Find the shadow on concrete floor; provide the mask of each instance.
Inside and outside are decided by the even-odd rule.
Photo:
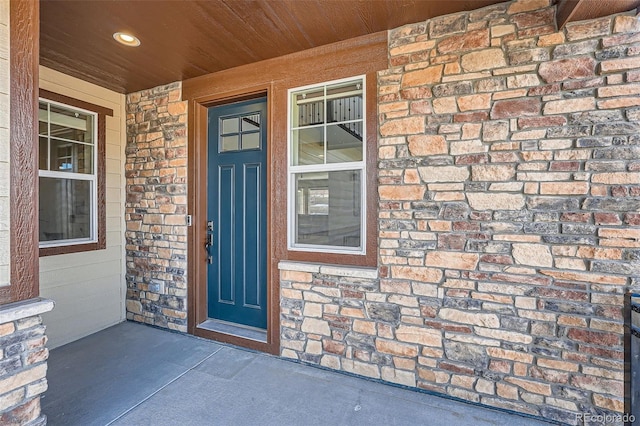
[[[51,351],[48,376],[49,388],[42,400],[42,409],[51,426],[62,425],[172,425],[422,425],[544,425],[548,423],[515,415],[295,363],[271,356],[130,322],[125,322]]]

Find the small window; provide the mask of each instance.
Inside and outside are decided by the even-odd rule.
[[[104,231],[100,232],[104,227],[104,206],[99,205],[98,200],[104,200],[104,171],[104,139],[104,128],[105,116],[98,111],[111,111],[106,109],[45,91],[40,92],[50,96],[39,100],[39,226],[40,255],[46,255],[104,248]],[[80,107],[80,105],[93,106],[97,111],[93,111]],[[69,101],[78,105],[69,105],[60,101]]]
[[[220,118],[219,151],[221,152],[240,151],[251,150],[260,148],[260,113],[253,113],[237,116]]]
[[[289,90],[290,113],[289,130],[289,250],[363,254],[365,246],[365,172],[365,114],[364,77]]]

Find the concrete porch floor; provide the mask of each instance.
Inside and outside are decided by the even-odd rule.
[[[51,351],[48,376],[49,388],[42,400],[42,412],[48,416],[49,425],[181,425],[444,425],[548,425],[540,421],[303,365],[266,355],[129,322],[125,322]]]

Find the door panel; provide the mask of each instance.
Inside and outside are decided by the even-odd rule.
[[[243,245],[244,251],[243,255],[244,267],[244,306],[260,307],[260,269],[259,260],[261,257],[260,248],[262,244],[260,236],[260,218],[264,213],[262,209],[260,193],[261,168],[261,164],[245,164],[244,169],[244,195],[243,199],[244,203],[244,236],[245,240]]]
[[[209,250],[213,255],[208,270],[208,314],[210,318],[266,329],[267,317],[266,294],[266,146],[266,98],[209,108],[208,175],[208,220],[213,220],[213,247]]]
[[[216,221],[214,218],[214,246],[217,246],[218,274],[217,273],[218,302],[222,303],[233,304],[235,297],[233,284],[235,281],[235,272],[234,239],[235,235],[234,228],[234,217],[235,205],[234,201],[235,183],[235,169],[234,165],[219,165],[218,174],[218,194],[219,199],[218,208],[218,217]],[[217,239],[215,238],[216,234],[215,230],[217,230]]]

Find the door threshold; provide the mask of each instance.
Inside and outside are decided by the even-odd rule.
[[[207,319],[207,320],[198,325],[197,328],[238,337],[263,343],[267,343],[267,331],[263,329],[258,328],[224,321],[215,319]]]

